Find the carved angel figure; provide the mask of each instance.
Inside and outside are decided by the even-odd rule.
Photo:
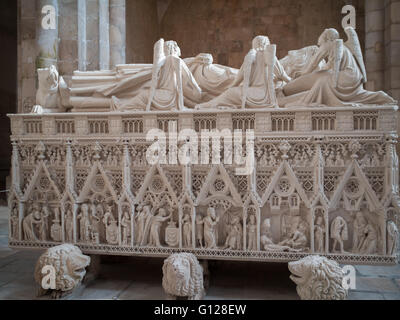
[[[161,39],[154,45],[154,60],[152,70],[152,77],[150,89],[142,89],[136,97],[126,101],[121,101],[114,96],[111,100],[111,109],[120,111],[135,110],[184,110],[185,106],[192,107],[201,100],[202,91],[186,64],[180,57],[180,49],[175,41],[165,41]]]
[[[253,47],[246,56],[243,64],[238,73],[234,82],[230,88],[219,96],[208,102],[197,105],[195,109],[220,108],[260,108],[273,107],[277,106],[274,83],[274,80],[281,80],[287,82],[291,80],[287,75],[284,69],[276,57],[276,45],[271,45],[267,36],[258,36],[253,39],[252,45]]]
[[[365,67],[358,37],[355,31],[352,27],[347,27],[345,31],[349,39],[344,44],[342,39],[339,39],[339,34],[337,30],[332,28],[326,29],[321,35],[318,41],[319,48],[307,67],[303,71],[302,76],[290,82],[282,89],[285,96],[279,99],[279,106],[284,107],[308,106],[312,105],[319,106],[352,106],[362,104],[394,104],[397,102],[382,91],[376,92],[372,92],[364,90],[363,85],[367,80]],[[328,61],[325,70],[318,70],[319,63],[325,59]]]

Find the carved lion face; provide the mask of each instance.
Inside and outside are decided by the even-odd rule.
[[[86,273],[85,269],[90,263],[90,257],[83,254],[79,248],[70,244],[63,244],[49,249],[39,258],[35,270],[35,280],[40,286],[43,275],[41,272],[43,267],[47,265],[53,266],[56,271],[56,290],[67,291],[71,290],[81,282]]]
[[[203,290],[203,278],[202,269],[198,261],[194,255],[187,253],[180,253],[178,254],[173,254],[164,261],[163,270],[163,280],[162,282],[164,290],[169,294],[176,296],[186,297],[195,295]]]
[[[169,264],[167,266],[166,270],[166,274],[170,284],[172,284],[177,292],[180,293],[186,292],[189,287],[189,282],[191,274],[190,269],[190,262],[186,258],[182,257],[178,257]]]
[[[310,255],[298,261],[288,263],[288,268],[292,274],[290,278],[297,286],[297,292],[302,300],[344,300],[347,296],[347,290],[342,287],[343,272],[337,263],[324,257],[314,255]]]

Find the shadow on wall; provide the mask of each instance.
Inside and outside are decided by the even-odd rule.
[[[1,143],[0,150],[0,191],[6,190],[6,179],[9,174],[11,162],[11,146],[9,137],[10,135],[10,124],[9,120],[6,116],[7,113],[17,113],[17,1],[13,0],[4,0],[0,2],[0,41],[2,48],[0,51],[1,72],[0,81],[0,108],[1,112],[0,123],[0,139]],[[7,193],[0,192],[0,201],[5,201]]]

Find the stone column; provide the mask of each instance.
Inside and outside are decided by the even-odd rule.
[[[79,60],[78,55],[78,0],[59,0],[59,34],[60,40],[59,44],[58,67],[59,74],[63,76],[64,80],[70,85],[73,72],[78,69],[78,64]]]
[[[108,70],[110,66],[110,48],[109,25],[109,0],[99,0],[99,66],[100,70]]]
[[[35,70],[36,48],[36,1],[30,0],[19,0],[18,3],[18,78],[18,113],[29,112],[35,103],[35,98],[36,92],[35,85],[36,81]]]
[[[367,75],[368,81],[366,87],[368,90],[375,91],[384,89],[384,72],[385,66],[384,61],[385,57],[384,46],[385,13],[384,6],[384,1],[380,0],[367,0],[365,3],[366,20],[365,27],[366,32],[365,51],[365,56]]]
[[[125,0],[110,0],[109,7],[109,33],[110,61],[110,68],[114,67],[118,64],[126,64],[126,52],[125,54],[126,46],[126,5]]]
[[[99,0],[78,0],[78,45],[79,67],[79,71],[91,71],[99,69]]]
[[[58,55],[59,40],[58,27],[58,0],[37,0],[37,4],[36,8],[37,12],[36,37],[37,49],[36,68],[44,68],[53,65],[57,67]],[[42,19],[44,18],[44,14],[42,12],[42,8],[47,5],[52,5],[55,9],[55,16],[56,20],[55,29],[44,29],[42,26]]]
[[[78,67],[80,71],[86,71],[86,64],[87,66],[86,59],[87,54],[86,39],[86,0],[77,0],[78,2]]]

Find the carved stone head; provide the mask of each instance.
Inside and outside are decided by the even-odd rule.
[[[318,45],[320,46],[325,43],[329,41],[333,41],[337,39],[339,39],[339,34],[337,30],[333,28],[328,28],[330,29],[325,29],[321,35],[318,40]]]
[[[167,258],[164,262],[163,269],[163,277],[162,284],[164,289],[167,294],[174,296],[187,297],[191,297],[195,299],[199,299],[204,295],[203,276],[203,271],[197,259],[193,254],[187,253],[176,253]]]
[[[181,51],[176,41],[172,41],[166,41],[164,45],[164,51],[166,56],[170,56],[169,55],[180,57],[181,55]]]
[[[211,54],[207,53],[201,53],[196,56],[196,60],[206,65],[211,65],[213,62],[213,56]]]
[[[310,255],[298,261],[290,262],[288,265],[289,271],[293,274],[289,277],[297,286],[297,292],[302,300],[344,300],[347,296],[347,290],[342,286],[342,282],[344,274],[338,264],[334,261],[318,255]]]
[[[253,49],[263,51],[261,50],[265,50],[268,45],[270,45],[269,37],[260,35],[258,36],[257,36],[253,39],[252,44]]]
[[[216,217],[215,209],[211,207],[209,207],[207,211],[208,215],[213,219],[217,218]]]

